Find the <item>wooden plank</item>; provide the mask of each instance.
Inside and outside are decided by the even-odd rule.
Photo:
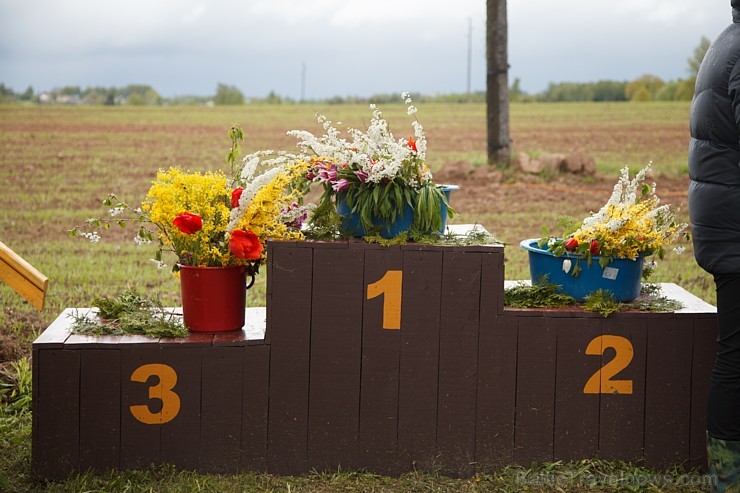
[[[631,386],[631,392],[618,391],[608,388],[603,391],[600,399],[599,452],[602,459],[612,460],[637,461],[643,459],[643,449],[645,406],[645,380],[647,345],[648,318],[641,315],[624,314],[611,316],[602,320],[602,336],[611,336],[616,337],[612,341],[618,343],[628,341],[629,345],[619,350],[619,365],[610,368],[618,368],[626,362],[627,366],[616,373],[610,380],[628,382]],[[614,361],[618,351],[611,347],[605,349],[603,354],[601,376],[605,373],[604,367]],[[621,359],[630,355],[631,346],[631,359]]]
[[[595,393],[590,389],[584,389],[586,382],[601,369],[600,353],[596,355],[585,354],[589,344],[601,336],[601,326],[600,321],[588,318],[557,318],[556,322],[557,338],[557,348],[554,444],[554,459],[567,461],[595,457],[598,450],[600,393]]]
[[[682,303],[683,307],[676,312],[678,313],[711,314],[717,313],[716,307],[708,303],[687,291],[674,283],[660,283],[661,295]]]
[[[370,298],[369,287],[365,290],[363,314],[359,446],[360,465],[379,474],[395,475],[401,472],[398,456],[398,417],[400,334],[403,329],[403,320],[399,318],[400,323],[396,329],[395,314],[388,320],[394,306],[402,310],[403,299],[402,295],[403,277],[394,278],[400,282],[385,288],[383,294]],[[364,264],[364,278],[367,285],[392,278],[387,276],[389,271],[403,272],[403,254],[399,248],[367,249]]]
[[[706,473],[707,467],[706,433],[707,427],[707,405],[710,380],[716,354],[717,324],[716,316],[709,318],[694,318],[693,337],[693,347],[691,383],[691,409],[689,461],[687,465],[690,468],[699,468]]]
[[[239,347],[212,347],[202,352],[201,416],[201,426],[199,471],[218,473],[235,472],[240,468],[241,458],[242,401],[244,354],[244,349]]]
[[[483,256],[483,274],[484,282],[490,282],[492,286],[491,292],[487,297],[482,299],[483,304],[491,303],[495,295],[497,311],[498,315],[503,315],[504,309],[503,292],[502,287],[504,283],[504,254],[501,252]],[[487,276],[490,280],[486,281]]]
[[[66,340],[64,343],[64,349],[80,349],[87,350],[98,349],[115,350],[122,337],[119,335],[104,335],[98,336],[72,333]]]
[[[210,350],[210,346],[204,346],[196,339],[188,343],[177,345],[170,342],[160,342],[160,362],[169,366],[174,370],[177,376],[177,380],[172,390],[178,397],[180,406],[177,416],[173,419],[161,425],[160,442],[161,462],[175,465],[179,468],[189,470],[198,470],[200,466],[199,448],[201,429],[201,422],[202,354]]]
[[[648,467],[664,469],[677,464],[685,463],[689,458],[690,412],[691,404],[691,364],[693,349],[693,321],[689,316],[678,316],[670,318],[664,317],[659,318],[651,317],[648,328],[648,343],[646,373],[645,406],[645,462]]]
[[[37,385],[33,390],[33,399],[36,403],[37,414],[33,416],[36,432],[33,444],[32,470],[35,477],[53,480],[65,479],[73,470],[78,469],[79,449],[79,434],[80,360],[79,351],[69,351],[54,349],[39,349],[36,354],[37,358],[33,364],[34,371],[38,372]]]
[[[502,253],[482,255],[480,318],[480,328],[478,346],[478,371],[477,394],[475,459],[477,471],[488,472],[513,463],[517,344],[517,323],[513,317],[503,316],[503,296],[502,289],[504,273]]]
[[[336,249],[314,249],[313,265],[309,411],[308,446],[308,467],[319,470],[354,469],[358,463],[358,447],[362,314],[363,301],[365,290],[363,283],[363,250],[343,248]]]
[[[33,305],[36,309],[40,311],[44,309],[45,298],[48,287],[48,278],[36,269],[2,242],[0,242],[0,279]]]
[[[250,346],[245,348],[243,377],[241,434],[241,470],[259,472],[264,472],[267,468],[267,452],[269,385],[270,346],[266,345]]]
[[[162,390],[161,379],[154,375],[150,376],[143,382],[133,380],[134,372],[140,368],[155,364],[161,364],[161,352],[156,343],[141,341],[131,338],[123,338],[124,341],[128,339],[130,344],[121,344],[121,438],[120,465],[121,469],[139,469],[161,464],[161,425],[143,422],[136,418],[132,410],[132,406],[144,406],[153,414],[161,413],[163,406],[162,400],[157,398],[150,398],[150,392],[161,394]]]
[[[211,347],[214,343],[215,333],[193,332],[188,332],[185,337],[174,337],[160,338],[158,344],[159,348],[161,349],[198,348],[204,348]],[[133,343],[133,340],[129,340],[128,343]]]
[[[437,450],[443,473],[458,476],[469,476],[474,472],[478,341],[481,282],[481,254],[451,251],[444,253],[443,261],[441,319],[440,330]]]
[[[218,346],[225,345],[238,346],[263,344],[265,342],[266,320],[266,307],[248,307],[245,311],[245,324],[242,330],[217,333],[213,335],[213,345]]]
[[[514,444],[517,349],[517,317],[490,315],[496,308],[486,304],[481,304],[481,325],[479,339],[477,407],[475,457],[477,471],[489,472],[514,463]],[[483,293],[487,292],[485,283]]]
[[[442,252],[423,252],[404,250],[404,272],[402,317],[400,369],[399,420],[399,466],[404,470],[418,469],[428,471],[434,470],[436,463],[436,450],[439,336],[441,293],[442,263]]]
[[[81,357],[80,384],[80,399],[79,420],[80,426],[79,445],[80,449],[79,460],[79,471],[91,470],[100,472],[118,468],[121,430],[120,425],[121,401],[120,352],[114,349],[86,349],[79,352]]]
[[[516,463],[527,467],[533,462],[551,461],[553,457],[553,443],[555,392],[555,365],[556,333],[555,319],[528,317],[519,319],[518,334],[518,352],[517,373],[515,445],[514,458]]]
[[[42,347],[46,349],[56,348],[60,349],[64,347],[64,343],[71,333],[72,321],[70,317],[72,314],[77,313],[84,316],[89,310],[89,308],[78,308],[80,309],[67,308],[61,312],[48,328],[46,328],[43,333],[39,335],[33,343],[34,347]]]
[[[285,475],[304,473],[307,469],[306,461],[308,417],[309,366],[311,318],[312,258],[312,249],[283,246],[276,246],[268,252],[268,261],[273,262],[272,277],[267,280],[273,296],[267,308],[269,324],[265,332],[271,346],[270,369],[270,416],[268,428],[268,472]]]
[[[40,418],[39,405],[40,400],[38,393],[40,389],[39,378],[39,370],[41,358],[39,352],[38,346],[32,345],[31,352],[32,350],[32,400],[31,404],[32,408],[32,420],[31,433],[32,447],[31,470],[32,475],[36,477],[43,478],[40,469],[37,465],[39,459],[36,454],[40,452],[35,446],[41,446],[39,434],[39,416]]]

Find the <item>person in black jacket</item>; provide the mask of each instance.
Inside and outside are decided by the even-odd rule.
[[[717,492],[740,492],[740,0],[731,0],[733,23],[724,30],[711,45],[702,62],[697,78],[690,116],[690,140],[688,160],[690,180],[689,191],[689,209],[695,257],[699,265],[713,276],[716,285],[718,321],[717,355],[712,373],[708,403],[707,430],[707,445],[709,465]]]

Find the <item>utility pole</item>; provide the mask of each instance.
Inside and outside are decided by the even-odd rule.
[[[487,89],[488,163],[503,167],[509,166],[511,155],[511,142],[509,134],[508,52],[507,42],[508,32],[506,8],[506,0],[487,0]]]
[[[303,102],[305,98],[306,72],[306,63],[302,61],[301,80],[301,85],[300,102]]]

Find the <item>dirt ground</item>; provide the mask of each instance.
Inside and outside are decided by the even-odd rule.
[[[528,203],[547,202],[550,210],[560,210],[566,208],[561,206],[576,201],[585,209],[594,211],[599,209],[609,197],[616,180],[613,176],[606,177],[598,175],[586,178],[582,176],[562,173],[546,180],[539,176],[521,173],[503,172],[493,167],[473,167],[465,161],[448,163],[433,175],[436,183],[458,184],[464,193],[454,195],[454,207],[461,211],[475,211],[483,209],[491,211],[509,211],[524,200]],[[681,179],[672,179],[661,177],[658,181],[657,195],[666,202],[682,210],[687,210],[687,199],[688,177]]]

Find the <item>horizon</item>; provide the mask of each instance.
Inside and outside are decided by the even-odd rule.
[[[0,2],[0,80],[18,92],[30,86],[43,92],[66,86],[117,87],[144,82],[166,98],[211,94],[220,82],[237,87],[247,98],[264,97],[271,92],[296,100],[398,93],[406,90],[423,94],[455,94],[485,91],[485,2],[474,0],[431,4],[422,0],[379,0],[371,5],[357,0],[252,0],[247,3],[218,0],[204,3],[200,0],[167,1],[154,4],[141,0],[105,6],[90,0]],[[729,2],[705,2],[698,0],[624,0],[607,4],[585,0],[564,0],[555,5],[546,0],[518,0],[508,2],[509,84],[520,78],[522,90],[532,95],[544,91],[551,80],[584,83],[602,80],[630,81],[646,73],[668,81],[686,78],[688,60],[703,36],[711,40],[732,21]]]

